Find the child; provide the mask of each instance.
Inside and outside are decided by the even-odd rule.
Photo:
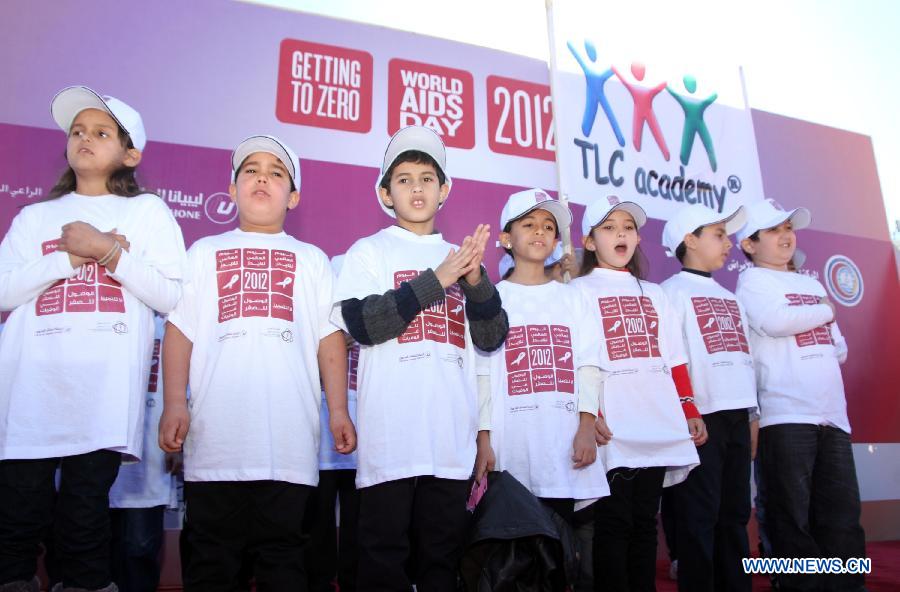
[[[109,489],[115,480],[123,454],[137,459],[142,455],[144,405],[154,337],[153,311],[169,312],[180,297],[185,252],[181,232],[166,204],[155,195],[143,193],[134,177],[147,138],[139,112],[113,97],[104,97],[81,85],[60,90],[51,103],[52,117],[67,134],[66,157],[69,166],[45,201],[22,208],[0,246],[0,309],[12,310],[0,343],[0,511],[0,589],[37,590],[37,562],[41,538],[52,527],[62,589],[115,590],[110,573],[109,544]],[[54,474],[60,466],[59,492],[55,493]]]
[[[286,216],[299,202],[300,169],[296,154],[272,136],[250,136],[233,151],[231,196],[238,209],[240,228],[196,241],[188,253],[188,275],[183,299],[169,317],[163,347],[165,406],[160,425],[160,446],[170,453],[184,448],[188,562],[182,567],[185,590],[228,590],[238,585],[238,575],[244,555],[252,562],[258,591],[304,589],[302,522],[305,504],[318,478],[320,380],[325,389],[337,451],[350,454],[355,446],[355,432],[347,410],[346,346],[342,335],[329,321],[332,297],[332,272],[328,259],[320,249],[295,239],[282,231]],[[190,377],[191,399],[186,402],[186,388]]]
[[[112,532],[111,549],[111,569],[113,581],[118,585],[120,592],[156,592],[159,583],[161,565],[159,556],[162,547],[165,509],[177,507],[176,473],[180,471],[180,453],[165,453],[158,447],[158,427],[162,409],[162,384],[159,379],[161,350],[165,319],[157,314],[155,321],[156,328],[150,374],[147,389],[142,462],[122,466],[109,494]]]
[[[725,264],[732,246],[728,236],[743,225],[746,215],[742,207],[725,216],[703,207],[684,206],[665,224],[662,239],[663,246],[682,263],[684,269],[661,284],[672,307],[688,356],[695,403],[702,415],[708,434],[707,443],[697,449],[701,464],[689,474],[684,482],[670,489],[672,517],[675,522],[678,588],[684,591],[751,590],[751,578],[743,569],[741,559],[749,556],[749,544],[746,529],[750,514],[750,477],[751,447],[749,411],[756,409],[756,388],[754,370],[744,326],[745,314],[734,295],[716,282],[711,275]]]
[[[358,407],[360,444],[356,482],[360,490],[358,590],[409,589],[411,583],[405,568],[412,552],[414,559],[413,580],[419,591],[455,590],[457,564],[462,551],[469,515],[465,508],[468,478],[472,474],[476,453],[477,403],[473,345],[490,352],[502,345],[508,326],[498,293],[480,266],[490,227],[481,225],[456,248],[434,230],[435,216],[449,195],[451,181],[447,176],[445,147],[437,134],[424,127],[407,127],[395,133],[387,147],[375,189],[382,209],[398,223],[356,242],[346,255],[336,289],[335,322],[341,322],[360,345]]]
[[[333,592],[335,581],[341,592],[355,592],[358,556],[357,547],[357,531],[359,508],[359,494],[355,485],[357,461],[355,452],[348,455],[337,452],[333,438],[328,430],[322,430],[319,453],[319,483],[309,503],[310,539],[314,542],[307,547],[306,560],[310,592]],[[356,421],[357,387],[357,372],[360,347],[348,335],[344,334],[347,341],[348,387],[348,410],[352,421]],[[326,425],[330,424],[327,405],[321,405],[320,424]],[[332,258],[332,268],[339,274],[344,255]],[[336,519],[336,503],[339,508],[339,519]]]
[[[846,347],[836,348],[836,342],[843,342],[835,322],[835,310],[822,285],[814,278],[788,270],[796,249],[796,231],[809,225],[811,215],[805,207],[786,211],[767,199],[748,205],[748,223],[737,233],[742,250],[755,266],[740,274],[736,293],[747,311],[751,346],[756,367],[760,413],[759,458],[766,490],[766,523],[775,557],[836,557],[844,559],[865,556],[865,537],[860,522],[860,501],[852,450],[843,384],[839,364],[846,355]],[[863,574],[829,575],[780,573],[781,589],[864,589]]]
[[[571,525],[573,521],[576,500],[592,500],[610,494],[602,462],[596,462],[597,448],[594,435],[600,390],[599,345],[595,331],[580,329],[584,319],[588,316],[581,293],[546,276],[545,263],[557,244],[560,226],[569,227],[572,218],[570,210],[538,188],[511,194],[502,212],[500,242],[516,262],[509,279],[497,285],[511,324],[504,347],[478,358],[480,413],[476,478],[479,482],[486,471],[492,470],[496,452],[496,469],[507,471]]]
[[[585,210],[582,227],[585,250],[581,276],[572,282],[591,302],[592,327],[602,333],[603,369],[607,371],[597,426],[598,443],[610,442],[601,451],[608,473],[611,495],[600,500],[595,508],[594,559],[594,582],[606,590],[654,590],[656,561],[656,516],[663,487],[681,482],[698,462],[696,448],[707,439],[703,422],[694,405],[677,320],[661,287],[641,279],[638,230],[646,221],[646,214],[637,204],[612,197],[592,203]]]

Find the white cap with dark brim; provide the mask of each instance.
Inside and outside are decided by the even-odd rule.
[[[141,116],[137,111],[122,101],[110,96],[102,96],[86,86],[70,86],[59,91],[51,101],[51,114],[54,120],[61,129],[68,133],[77,115],[87,109],[97,109],[108,113],[128,135],[135,149],[142,151],[146,144],[146,134]]]

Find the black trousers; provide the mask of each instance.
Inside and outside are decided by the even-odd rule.
[[[595,505],[595,521],[593,555],[595,590],[605,592],[634,592],[655,591],[657,538],[656,517],[659,507],[666,467],[645,468],[615,468],[607,473],[611,495],[600,499]]]
[[[161,567],[160,552],[162,547],[165,506],[110,509],[112,531],[111,552],[111,567],[112,579],[118,586],[120,592],[156,592],[159,584]]]
[[[306,520],[310,540],[305,556],[310,592],[334,592],[333,583],[336,579],[341,592],[355,592],[358,557],[357,535],[359,516],[359,492],[355,486],[355,469],[323,470],[319,472],[319,483],[308,503]],[[336,502],[338,502],[340,517],[338,526],[336,519]]]
[[[849,433],[833,427],[807,424],[779,424],[760,429],[760,462],[766,487],[766,505],[767,523],[775,557],[865,558],[865,538],[860,522],[861,505]],[[825,575],[809,574],[780,574],[778,578],[782,591],[803,590],[864,590],[864,576],[860,574]]]
[[[441,479],[431,476],[421,476],[382,483],[360,490],[359,543],[359,565],[357,589],[361,591],[409,591],[413,583],[419,592],[451,592],[457,589],[458,566],[471,516],[465,508],[468,492],[468,480]]]
[[[185,592],[229,592],[241,589],[241,568],[246,562],[252,564],[257,589],[261,592],[278,591],[306,591],[307,585],[303,562],[305,539],[302,531],[303,515],[313,487],[284,482],[263,480],[239,482],[185,482],[186,526],[182,541],[188,548],[182,552],[182,578]]]
[[[752,585],[750,575],[744,573],[741,559],[750,556],[747,529],[751,509],[750,492],[750,438],[748,413],[746,409],[720,411],[702,416],[708,431],[708,441],[697,449],[701,464],[692,470],[684,482],[669,488],[674,518],[678,568],[678,588],[684,592],[750,592]]]
[[[110,584],[110,530],[108,493],[119,471],[121,456],[118,452],[99,450],[88,453],[60,458],[0,461],[0,584],[32,579],[35,575],[43,541],[52,541],[56,569],[65,587],[100,589]],[[60,470],[59,491],[54,483],[57,466]]]

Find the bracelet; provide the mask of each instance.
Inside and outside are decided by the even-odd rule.
[[[105,267],[115,256],[121,248],[121,244],[116,240],[114,246],[102,258],[98,260],[98,264]]]

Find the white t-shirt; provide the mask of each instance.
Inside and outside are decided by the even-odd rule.
[[[358,371],[358,454],[357,487],[361,488],[392,480],[423,475],[452,479],[466,479],[472,474],[476,452],[477,404],[474,349],[467,328],[462,290],[455,285],[446,290],[446,299],[433,304],[416,317],[400,337],[374,346],[361,346]],[[415,277],[423,270],[436,268],[454,247],[439,234],[421,236],[393,225],[356,242],[346,254],[335,292],[334,321],[343,325],[339,302],[353,298],[361,299],[373,294],[380,295]]]
[[[319,470],[330,470],[357,469],[357,455],[356,451],[350,454],[341,454],[336,451],[333,436],[329,428],[329,422],[330,418],[324,393],[323,391],[320,410],[321,438],[319,452]],[[355,342],[352,347],[348,349],[348,388],[347,399],[349,415],[355,426],[357,421],[357,373],[360,347]]]
[[[572,285],[580,289],[590,304],[593,323],[584,325],[600,332],[602,353],[602,369],[606,371],[602,410],[613,437],[610,443],[598,449],[604,456],[607,469],[622,467],[634,468],[662,466],[667,467],[665,487],[684,481],[690,470],[700,463],[671,374],[671,368],[687,362],[676,318],[661,286],[648,282],[639,282],[627,272],[596,268],[590,274],[573,280]]]
[[[109,492],[110,508],[147,508],[159,506],[177,507],[177,494],[175,478],[166,468],[165,454],[158,445],[158,428],[163,406],[163,385],[160,360],[165,321],[164,317],[159,316],[155,317],[155,335],[146,398],[143,453],[139,463],[122,464],[117,477]]]
[[[846,344],[832,320],[832,311],[827,305],[818,303],[819,298],[827,295],[824,288],[817,280],[802,274],[755,267],[742,272],[739,277],[736,292],[748,315],[751,349],[756,366],[761,427],[783,423],[828,424],[850,433],[843,382],[839,364],[839,355],[846,355]],[[841,351],[835,347],[835,339],[843,345]]]
[[[12,310],[0,343],[0,459],[52,458],[108,449],[138,458],[142,451],[145,400],[154,336],[153,309],[168,313],[179,299],[185,260],[182,232],[165,203],[155,195],[145,194],[129,198],[114,195],[92,196],[69,194],[61,198],[27,206],[19,212],[0,246],[0,309]],[[115,229],[130,242],[129,252],[122,252],[114,274],[94,262],[72,270],[67,253],[55,251],[63,224],[81,220],[104,232]]]
[[[672,276],[661,284],[678,319],[689,360],[690,375],[696,408],[704,415],[724,410],[751,409],[757,407],[755,374],[744,322],[746,315],[735,295],[718,284],[713,278],[683,271]]]
[[[184,445],[185,481],[230,481],[273,480],[310,485],[318,483],[319,408],[321,388],[317,356],[320,340],[338,329],[329,322],[332,299],[333,272],[323,251],[283,233],[267,234],[235,230],[198,240],[188,252],[189,270],[182,301],[168,319],[193,343],[190,365],[190,400],[191,426]]]
[[[492,404],[491,441],[496,457],[496,469],[508,471],[538,497],[553,498],[593,499],[610,495],[603,458],[582,469],[572,468],[573,440],[579,425],[576,376],[577,369],[584,366],[601,366],[598,332],[585,330],[584,322],[588,315],[582,295],[570,286],[555,281],[529,287],[503,280],[497,287],[509,319],[510,329],[503,347],[491,353],[478,355],[478,375],[490,375]]]

